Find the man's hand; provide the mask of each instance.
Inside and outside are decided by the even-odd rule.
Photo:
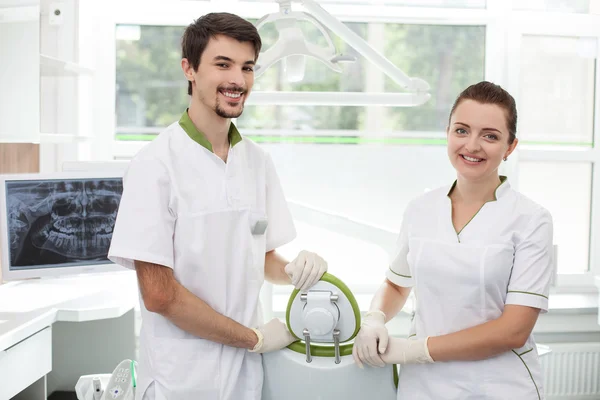
[[[385,362],[382,360],[381,356],[386,350],[388,343],[388,332],[385,326],[385,321],[386,315],[377,309],[366,314],[362,321],[361,328],[355,339],[352,352],[354,360],[359,367],[363,369],[363,362],[369,365],[381,367],[385,366]]]
[[[254,348],[248,351],[259,353],[265,353],[282,349],[286,347],[298,339],[293,336],[289,331],[286,325],[278,319],[275,318],[257,329],[252,329],[258,337],[258,341]]]
[[[327,272],[327,264],[324,259],[319,256],[315,253],[303,250],[298,255],[293,261],[286,265],[285,270],[295,288],[303,291],[307,290],[319,281],[325,272]]]
[[[381,359],[387,364],[420,364],[433,363],[434,361],[430,356],[427,343],[428,339],[429,338],[413,340],[400,338],[390,338],[387,351],[381,355]]]

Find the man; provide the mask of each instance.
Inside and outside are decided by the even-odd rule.
[[[327,269],[325,261],[316,254],[303,251],[290,264],[275,252],[276,248],[292,240],[296,233],[274,166],[269,156],[253,142],[241,136],[229,119],[240,116],[253,85],[253,68],[261,47],[261,40],[254,26],[240,17],[225,13],[206,14],[186,28],[182,42],[182,69],[187,79],[191,103],[179,122],[172,124],[131,161],[124,180],[124,189],[108,258],[119,264],[136,270],[141,294],[143,322],[140,337],[140,355],[136,399],[165,400],[215,399],[226,400],[252,400],[261,398],[263,375],[261,353],[282,349],[296,340],[277,318],[261,326],[259,294],[264,279],[281,284],[291,283],[304,291],[318,281]]]

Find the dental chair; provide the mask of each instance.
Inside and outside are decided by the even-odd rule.
[[[352,400],[374,399],[381,400],[396,400],[398,374],[395,366],[390,365],[380,368],[366,366],[362,370],[355,364],[352,355],[353,340],[360,328],[360,311],[354,296],[346,285],[333,275],[326,273],[318,283],[305,292],[293,291],[288,302],[286,318],[288,330],[300,340],[283,349],[263,355],[264,378],[262,400],[333,400],[337,399]],[[137,362],[124,359],[111,374],[86,375],[79,378],[75,388],[78,400],[133,400],[135,396]]]
[[[360,329],[360,311],[354,296],[346,285],[333,275],[326,273],[318,283],[305,292],[294,290],[289,299],[286,315],[287,325],[291,333],[300,340],[279,351],[263,354],[264,378],[262,400],[323,400],[337,399],[354,400],[363,399],[396,400],[398,374],[394,366],[388,365],[383,368],[366,367],[362,370],[355,364],[352,355],[352,340]]]

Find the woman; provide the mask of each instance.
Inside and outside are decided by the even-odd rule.
[[[355,341],[353,355],[358,365],[401,364],[397,399],[512,399],[543,399],[542,374],[535,343],[531,333],[539,314],[547,311],[552,265],[553,223],[548,211],[511,188],[506,178],[498,174],[499,165],[509,157],[517,145],[516,132],[517,113],[514,98],[499,86],[488,82],[481,82],[463,90],[453,106],[447,130],[448,155],[458,177],[452,186],[431,191],[411,202],[405,211],[397,246],[386,280],[375,296]],[[416,290],[417,305],[409,338],[389,338],[385,323],[401,310],[413,286]]]

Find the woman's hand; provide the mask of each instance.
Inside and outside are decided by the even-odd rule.
[[[361,328],[354,342],[352,354],[357,365],[363,369],[363,362],[369,365],[381,367],[385,366],[384,361],[380,357],[386,350],[388,342],[388,332],[385,326],[386,315],[381,311],[377,310],[366,314],[362,321]]]
[[[427,343],[429,338],[413,340],[393,337],[389,339],[387,351],[381,355],[381,359],[387,364],[420,364],[433,363],[434,361],[430,356]]]

